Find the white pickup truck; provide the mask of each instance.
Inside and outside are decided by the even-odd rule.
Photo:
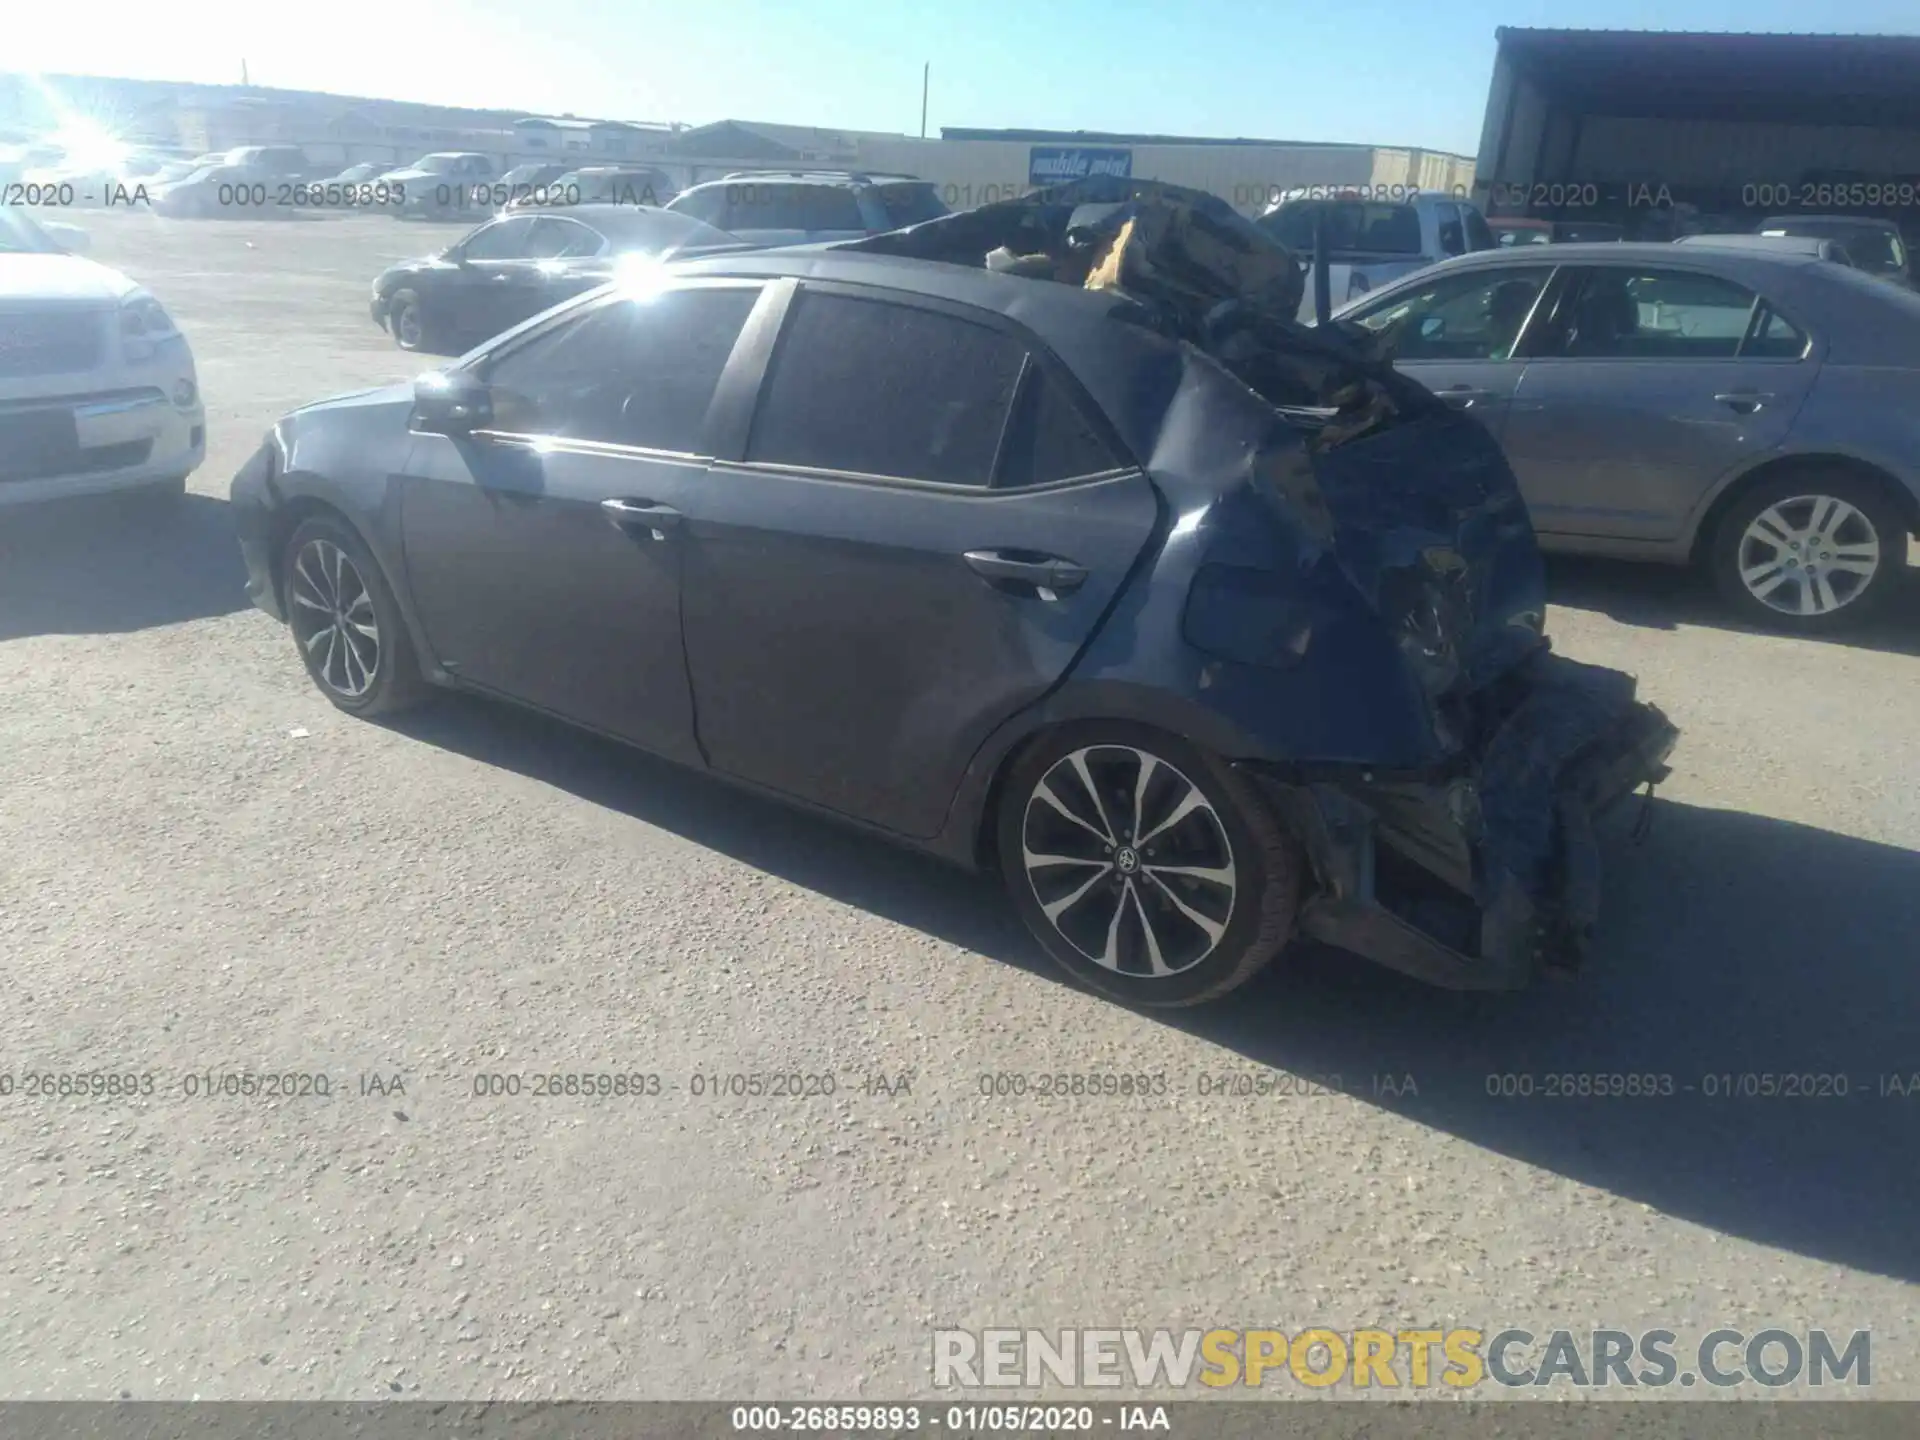
[[[1330,192],[1322,186],[1283,194],[1255,223],[1311,265],[1316,221],[1324,213],[1330,307],[1334,309],[1390,281],[1448,257],[1496,247],[1496,241],[1481,212],[1466,198],[1396,187],[1383,199],[1367,187]],[[1310,271],[1298,318],[1305,324],[1315,323],[1313,285]]]

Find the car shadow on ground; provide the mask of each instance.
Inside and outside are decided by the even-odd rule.
[[[1726,1234],[1909,1281],[1920,1278],[1910,1210],[1920,1165],[1920,973],[1912,937],[1920,931],[1920,856],[1902,849],[1746,814],[1657,800],[1645,844],[1631,845],[1624,814],[1604,826],[1609,879],[1602,930],[1585,975],[1510,996],[1438,992],[1326,947],[1300,945],[1228,1003],[1158,1017],[1220,1048],[1219,1068],[1247,1070],[1249,1060],[1299,1076],[1332,1077],[1358,1098],[1469,1142]],[[461,696],[397,722],[412,737],[537,779],[672,832],[813,891],[1064,984],[1016,922],[996,883],[517,710]],[[1653,1096],[1580,1097],[1580,1074],[1606,1090],[1627,1075]],[[1324,1099],[1228,1099],[1222,1105],[1314,1104]],[[1913,1095],[1883,1093],[1890,1075]]]
[[[0,641],[33,635],[125,632],[227,614],[246,608],[245,574],[226,500],[191,493],[173,499],[128,495],[90,496],[0,510]]]
[[[1549,606],[1603,614],[1624,625],[1669,631],[1688,625],[1748,634],[1777,633],[1746,622],[1732,611],[1705,575],[1695,569],[1570,555],[1547,556]],[[1821,637],[1795,637],[1892,653],[1920,655],[1920,571],[1908,565],[1900,589],[1880,613],[1856,628]]]

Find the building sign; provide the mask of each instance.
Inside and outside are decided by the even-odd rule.
[[[1128,148],[1097,148],[1037,146],[1030,148],[1030,164],[1029,183],[1036,186],[1047,186],[1079,180],[1095,175],[1110,175],[1130,179],[1132,154]]]

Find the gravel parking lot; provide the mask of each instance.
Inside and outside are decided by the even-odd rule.
[[[1514,997],[1442,995],[1329,951],[1304,951],[1220,1008],[1170,1019],[1139,1016],[1057,982],[989,885],[535,718],[455,696],[392,727],[348,720],[311,688],[282,629],[247,606],[225,502],[228,480],[279,414],[306,401],[418,371],[367,318],[367,284],[382,265],[454,234],[377,217],[198,223],[92,213],[96,257],[151,286],[192,338],[208,407],[209,461],[171,514],[106,502],[0,513],[0,1001],[8,1075],[105,1071],[155,1080],[135,1097],[1,1096],[0,1394],[22,1398],[894,1398],[929,1394],[933,1327],[1254,1326],[1713,1329],[1872,1328],[1874,1396],[1920,1399],[1920,1256],[1912,1210],[1920,1166],[1920,786],[1920,586],[1874,632],[1840,644],[1738,632],[1691,577],[1612,565],[1557,565],[1550,630],[1565,653],[1632,671],[1683,732],[1644,845],[1610,822],[1605,920],[1588,973]],[[476,1075],[658,1073],[663,1093],[637,1097],[476,1095]],[[1161,1075],[1149,1097],[988,1095],[994,1075]],[[1669,1098],[1546,1098],[1546,1075],[1671,1075]],[[693,1095],[694,1075],[834,1075],[831,1096]],[[331,1096],[214,1095],[235,1071],[328,1078]],[[1278,1073],[1345,1093],[1201,1094],[1203,1077]],[[1827,1077],[1815,1097],[1739,1093],[1745,1075]],[[1534,1077],[1535,1093],[1500,1097],[1501,1076]]]

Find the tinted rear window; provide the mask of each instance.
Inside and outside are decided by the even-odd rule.
[[[1419,255],[1421,251],[1421,229],[1418,213],[1412,206],[1344,201],[1301,201],[1285,205],[1259,222],[1282,244],[1303,254],[1312,252],[1315,215],[1324,209],[1327,217],[1327,241],[1330,252]]]
[[[1036,363],[1026,373],[1008,431],[997,484],[1002,488],[1026,486],[1105,472],[1119,467],[1115,457],[1060,384]]]
[[[931,311],[870,300],[803,292],[784,329],[754,423],[747,458],[761,462],[965,485],[987,486],[1025,356],[1024,346],[1001,332]]]

